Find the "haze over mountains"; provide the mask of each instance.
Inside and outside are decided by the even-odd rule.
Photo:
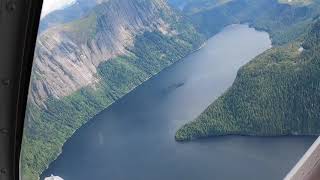
[[[41,17],[42,18],[51,13],[54,11],[62,9],[67,7],[71,5],[77,1],[73,0],[53,0],[47,1],[49,0],[44,0],[43,3]]]
[[[42,17],[43,17],[40,23],[40,32],[44,31],[45,30],[50,27],[61,24],[66,23],[84,16],[94,7],[100,3],[104,1],[102,0],[75,0],[77,1],[71,0],[59,0],[59,5],[64,8],[59,8],[55,10],[52,9],[55,7],[50,7],[51,2],[52,1],[48,0],[46,1],[50,1],[49,6],[47,9],[51,11],[50,12],[49,14],[45,13],[45,17],[43,14]]]

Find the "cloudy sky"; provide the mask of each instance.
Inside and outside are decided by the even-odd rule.
[[[41,17],[43,17],[49,13],[55,10],[61,9],[69,5],[74,3],[75,2],[77,1],[75,0],[44,0],[43,4],[42,13]]]

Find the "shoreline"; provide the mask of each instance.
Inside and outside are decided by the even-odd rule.
[[[122,96],[117,99],[117,100],[112,102],[106,107],[101,111],[98,112],[93,116],[89,118],[88,119],[88,120],[77,129],[76,129],[72,132],[72,136],[70,136],[63,144],[62,142],[62,146],[56,158],[54,159],[47,165],[45,170],[43,170],[38,178],[38,180],[41,180],[41,177],[43,177],[43,173],[47,170],[54,161],[56,161],[63,152],[64,145],[82,128],[86,125],[91,122],[91,120],[102,112],[110,107],[121,99],[128,95],[136,89],[141,86],[146,82],[151,79],[154,78],[160,73],[170,67],[186,58],[192,54],[200,50],[206,46],[207,42],[211,37],[207,39],[206,39],[198,48],[192,51],[188,54],[187,55],[182,57],[178,60],[169,65],[153,75],[147,78],[142,82],[138,85],[137,85],[132,88],[126,93]]]
[[[271,135],[252,135],[240,134],[235,134],[229,133],[231,134],[219,135],[214,135],[203,137],[195,137],[190,139],[180,140],[175,139],[176,142],[181,143],[188,143],[194,141],[208,140],[210,139],[226,137],[239,137],[256,138],[279,138],[290,137],[294,138],[295,137],[319,137],[319,135],[315,134],[295,134]]]
[[[42,180],[41,177],[44,177],[43,173],[47,170],[54,161],[56,161],[63,152],[64,147],[66,143],[68,143],[73,136],[81,129],[83,128],[90,123],[92,123],[91,119],[92,119],[98,115],[105,110],[111,107],[112,105],[131,93],[136,89],[141,86],[150,79],[155,78],[162,72],[174,65],[180,62],[189,56],[206,47],[208,41],[215,36],[220,33],[224,29],[228,27],[228,26],[239,25],[246,25],[250,28],[256,29],[257,30],[254,26],[250,26],[250,24],[248,23],[240,23],[238,24],[234,23],[225,26],[220,30],[216,33],[210,37],[205,39],[203,43],[197,48],[194,50],[190,51],[190,53],[182,57],[176,61],[160,70],[160,71],[151,76],[146,78],[144,81],[137,85],[131,88],[128,92],[121,96],[115,101],[113,101],[101,111],[98,112],[93,116],[89,118],[78,128],[73,131],[72,134],[62,145],[59,152],[57,154],[56,158],[53,159],[39,175],[38,180]],[[179,142],[187,142],[191,140],[186,140],[184,141],[176,141]],[[261,31],[261,32],[265,32],[269,34],[269,33],[265,31]],[[202,139],[200,138],[194,138],[197,139]]]

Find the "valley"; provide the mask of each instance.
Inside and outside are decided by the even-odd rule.
[[[117,103],[143,84],[174,64],[194,53],[209,39],[231,24],[247,24],[255,29],[268,32],[274,47],[264,53],[270,47],[257,51],[236,69],[232,69],[234,74],[240,68],[236,79],[232,86],[233,78],[229,79],[227,85],[217,93],[210,92],[218,97],[209,99],[206,105],[202,105],[198,112],[180,122],[176,128],[170,131],[172,140],[184,141],[211,136],[232,134],[251,135],[311,135],[318,134],[315,128],[320,126],[316,120],[318,109],[316,98],[312,99],[307,93],[317,96],[318,83],[316,78],[317,72],[316,53],[317,42],[310,39],[317,39],[317,21],[320,3],[316,0],[303,3],[296,1],[291,3],[275,0],[203,0],[199,1],[161,0],[102,0],[96,1],[80,0],[68,8],[50,13],[41,23],[35,56],[26,121],[22,160],[23,180],[35,180],[59,157],[63,156],[62,147],[81,127],[85,127],[96,115]],[[187,84],[184,78],[165,87],[161,94],[168,94],[183,90]],[[301,149],[291,156],[299,154],[308,144],[301,143]],[[294,107],[287,107],[288,102],[302,105]],[[257,56],[252,62],[241,68],[245,63]],[[276,113],[276,107],[286,111]],[[305,49],[301,54],[298,50],[301,46]],[[298,94],[297,98],[288,98]],[[275,102],[278,106],[270,107]],[[307,118],[307,123],[301,120]],[[258,94],[262,96],[254,99]],[[279,99],[278,95],[285,98]],[[198,120],[190,123],[194,119]]]
[[[284,137],[274,138],[252,137],[222,137],[185,143],[176,142],[173,135],[183,124],[191,121],[199,115],[209,104],[220,96],[233,82],[239,68],[256,56],[271,47],[271,42],[267,33],[256,31],[246,25],[231,25],[207,41],[205,46],[162,71],[142,84],[94,117],[85,125],[80,128],[63,146],[62,154],[44,172],[41,177],[49,176],[55,174],[67,179],[77,179],[81,180],[92,179],[122,179],[159,180],[163,179],[172,180],[181,179],[188,180],[235,179],[239,177],[246,179],[258,179],[262,180],[281,179],[290,169],[316,137]],[[244,161],[247,165],[243,166]]]

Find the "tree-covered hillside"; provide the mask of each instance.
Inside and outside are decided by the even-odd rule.
[[[179,7],[183,4],[183,13],[190,17],[190,18],[200,32],[204,34],[208,37],[210,37],[220,31],[224,27],[230,24],[237,23],[248,23],[257,29],[267,31],[270,35],[274,44],[279,45],[287,43],[293,39],[297,38],[305,32],[305,26],[310,23],[315,16],[319,15],[320,9],[320,0],[295,0],[290,2],[283,0],[199,0],[190,0],[182,3],[177,0],[169,0],[174,2]]]
[[[320,134],[320,46],[320,20],[316,20],[311,27],[306,29],[306,35],[299,41],[295,41],[279,47],[274,47],[256,58],[239,70],[237,77],[231,88],[204,111],[195,121],[188,124],[181,128],[176,134],[176,139],[181,141],[204,137],[230,134],[245,135],[273,136],[278,135],[309,135]]]
[[[24,162],[23,169],[24,180],[35,180],[47,166],[58,156],[65,141],[80,127],[96,114],[101,111],[158,72],[187,55],[200,46],[202,42],[201,38],[195,34],[189,37],[168,37],[159,32],[147,32],[142,35],[138,36],[135,42],[134,48],[130,49],[130,56],[123,56],[113,59],[101,64],[98,69],[99,73],[98,75],[103,80],[95,88],[87,87],[73,93],[73,94],[62,99],[51,98],[46,101],[46,110],[30,103],[28,107],[28,116],[32,116],[32,122],[29,121],[26,130],[26,138],[23,146],[22,161]]]
[[[210,37],[222,29],[227,24],[247,22],[257,28],[265,30],[271,33],[275,44],[283,44],[293,39],[299,39],[318,12],[318,4],[312,5],[279,4],[277,0],[169,0],[176,6],[184,10],[180,12],[168,6],[165,0],[97,0],[94,6],[81,6],[75,5],[48,16],[43,31],[39,37],[33,74],[31,88],[26,121],[25,136],[22,157],[23,164],[22,168],[23,180],[35,180],[48,165],[58,156],[64,143],[79,128],[95,115],[157,73],[199,48],[206,38]],[[278,52],[282,55],[295,59],[301,56],[296,50],[298,45],[294,42],[292,46],[288,45],[281,48],[272,50],[260,58]],[[81,12],[78,17],[70,12]],[[81,2],[91,3],[91,0],[81,0]],[[69,12],[66,12],[71,8],[76,8]]]
[[[128,0],[136,11],[125,13],[137,14],[143,18],[151,20],[155,17],[161,24],[156,21],[145,23],[151,27],[146,26],[145,30],[136,26],[129,32],[134,32],[132,45],[126,47],[125,53],[110,59],[103,60],[97,67],[96,77],[99,81],[83,87],[69,95],[58,98],[49,93],[47,99],[41,99],[39,104],[29,101],[27,113],[24,142],[22,152],[22,180],[36,180],[54,159],[58,157],[64,143],[79,128],[95,115],[148,79],[165,68],[199,48],[204,41],[203,36],[197,32],[191,23],[187,21],[175,11],[157,6],[158,10],[153,7],[166,1],[160,0],[133,0]],[[82,59],[90,56],[81,48],[87,46],[91,53],[95,53],[97,48],[92,42],[97,41],[99,53],[105,55],[103,45],[110,45],[109,40],[116,40],[109,33],[106,39],[100,34],[106,34],[113,29],[109,16],[107,10],[117,11],[116,7],[120,7],[119,0],[111,0],[107,3],[99,5],[90,11],[90,16],[75,20],[63,25],[62,30],[72,35],[60,41],[65,41],[57,47],[50,46],[50,51],[46,51],[42,46],[38,46],[36,51],[39,55],[39,59],[35,59],[36,63],[44,63],[40,66],[34,65],[32,81],[38,86],[30,86],[34,95],[42,91],[38,87],[44,86],[44,83],[35,83],[43,79],[45,71],[39,71],[40,68],[57,72],[50,78],[70,77],[77,69],[71,67],[69,71],[65,68],[71,60],[75,66],[86,62],[90,66],[90,58]],[[77,43],[81,45],[79,49],[73,50],[74,44],[71,40],[74,36],[79,36]],[[57,40],[59,36],[45,38],[41,45],[50,45],[52,39]],[[126,31],[135,22],[124,22],[127,17],[121,17],[116,21],[128,25]],[[60,90],[55,88],[48,81],[46,92]],[[64,57],[77,57],[59,64]],[[128,19],[134,18],[140,26],[143,22],[137,17],[128,17]],[[54,70],[47,64],[52,63],[56,65]],[[81,72],[81,77],[89,76],[85,72]],[[72,78],[74,84],[79,83]],[[143,8],[146,12],[138,10]],[[124,4],[127,0],[121,0]],[[44,34],[52,30],[48,29]],[[55,31],[59,28],[53,27]],[[72,84],[65,84],[66,87]],[[95,27],[90,29],[87,27]],[[63,69],[63,73],[59,74]]]

